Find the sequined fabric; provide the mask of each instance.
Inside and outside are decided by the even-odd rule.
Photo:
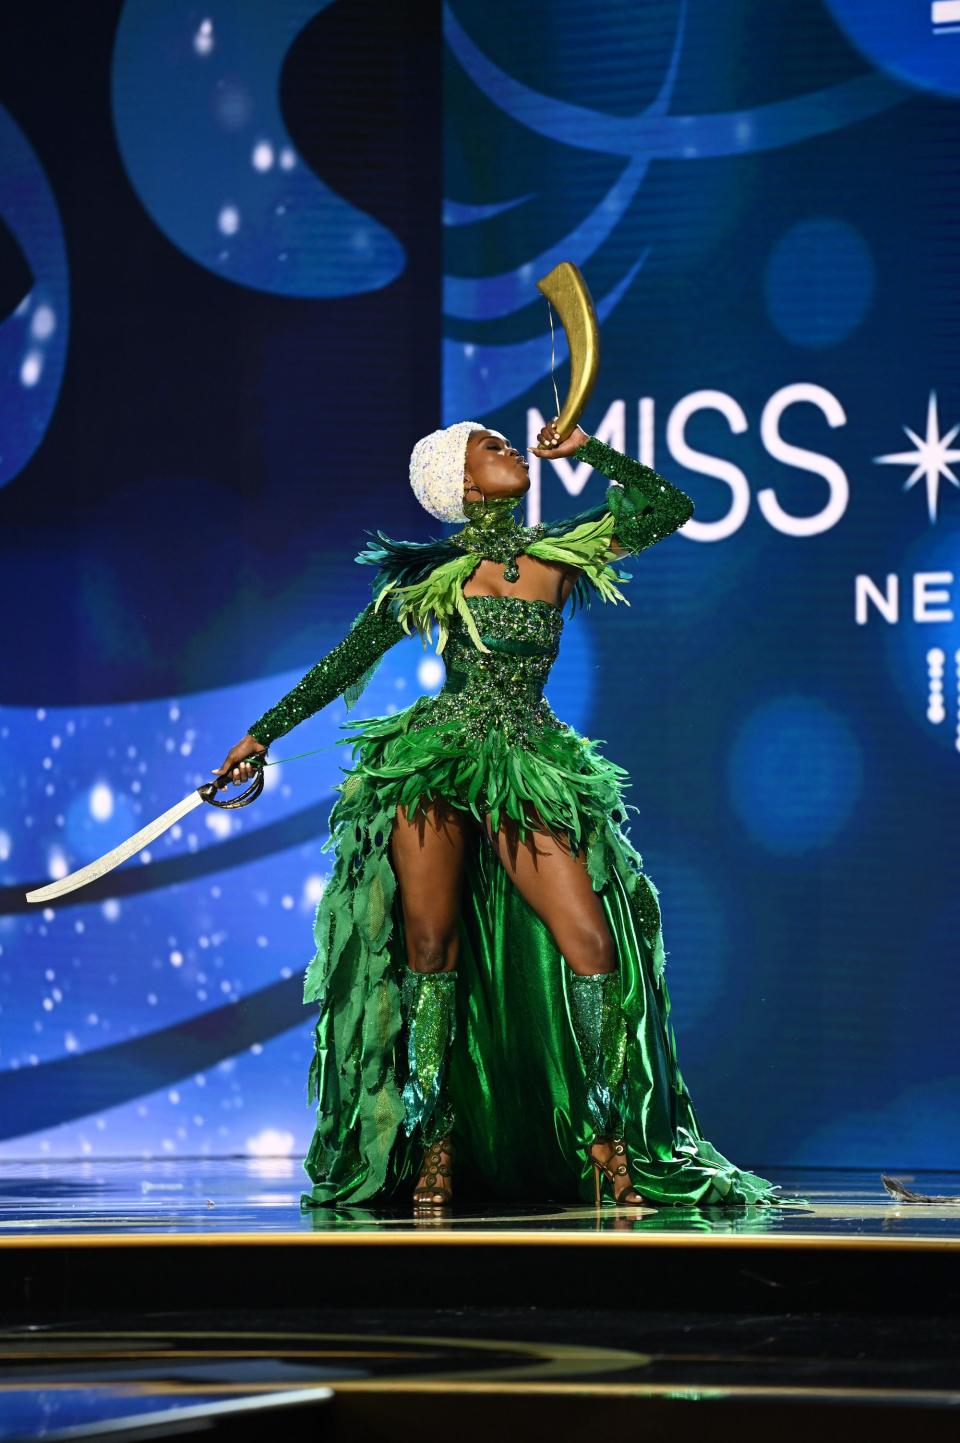
[[[375,785],[381,805],[402,807],[410,819],[437,798],[481,821],[488,814],[495,829],[505,821],[516,823],[522,841],[534,825],[565,836],[576,853],[590,832],[601,834],[609,819],[616,824],[627,817],[621,790],[629,781],[625,769],[604,756],[599,746],[557,718],[542,692],[558,649],[564,619],[550,603],[510,597],[466,597],[473,624],[482,633],[487,651],[477,651],[460,616],[452,618],[445,656],[446,682],[436,697],[423,697],[399,713],[346,723],[345,744],[353,746],[356,763],[353,775]],[[653,921],[646,901],[647,923]]]
[[[453,620],[445,653],[446,681],[436,697],[422,703],[408,730],[415,731],[441,723],[456,722],[455,745],[464,746],[482,739],[491,728],[497,728],[511,745],[524,746],[545,727],[564,728],[543,696],[543,689],[558,653],[564,623],[560,612],[550,602],[508,597],[469,596],[465,599],[489,654],[477,651],[459,618]]]
[[[574,453],[577,460],[585,461],[616,484],[607,489],[604,505],[614,518],[613,534],[621,549],[630,554],[641,552],[680,528],[693,515],[694,505],[690,497],[650,467],[592,437]]]
[[[691,498],[650,468],[592,438],[574,453],[614,481],[603,504],[563,522],[524,528],[515,518],[516,503],[507,498],[465,505],[466,526],[444,543],[396,543],[378,533],[378,543],[359,553],[358,561],[379,566],[373,589],[377,599],[357,617],[348,635],[247,731],[265,747],[342,693],[350,706],[356,700],[384,653],[408,632],[412,619],[425,636],[435,615],[441,624],[437,650],[445,650],[451,622],[457,615],[470,631],[473,613],[461,591],[471,572],[471,559],[503,561],[505,578],[513,582],[520,576],[516,558],[522,553],[582,568],[570,604],[582,603],[590,586],[605,602],[625,599],[614,581],[621,579],[609,566],[611,538],[626,552],[640,551],[669,535],[693,515]],[[452,439],[442,432],[423,440],[449,447]],[[470,639],[479,651],[486,645],[479,630]],[[503,668],[490,676],[509,675]]]
[[[520,575],[517,557],[544,534],[545,526],[541,523],[531,526],[523,526],[516,519],[514,512],[519,503],[519,498],[496,498],[464,503],[469,524],[450,539],[459,549],[473,553],[476,557],[504,563],[503,577],[509,582],[515,583]]]
[[[407,966],[400,991],[407,1034],[407,1079],[402,1092],[405,1113],[404,1126],[408,1137],[419,1127],[421,1140],[426,1147],[450,1133],[454,1122],[454,1112],[444,1085],[449,1047],[456,1034],[455,998],[457,972],[417,973]]]
[[[587,1104],[597,1138],[617,1137],[623,1130],[622,1095],[625,1078],[627,1031],[621,1004],[621,979],[618,971],[588,975],[571,974],[567,980],[571,1022],[586,1076]]]

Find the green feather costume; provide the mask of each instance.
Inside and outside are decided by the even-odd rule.
[[[421,802],[438,796],[477,819],[514,820],[524,836],[530,812],[582,853],[616,945],[619,1017],[625,1068],[618,1099],[629,1168],[636,1188],[656,1205],[778,1204],[777,1188],[732,1164],[705,1140],[677,1064],[657,890],[624,831],[626,771],[554,714],[543,693],[564,625],[561,611],[546,601],[462,594],[482,555],[505,562],[505,579],[516,579],[518,553],[578,568],[570,610],[594,597],[625,603],[618,554],[637,554],[677,530],[694,512],[690,498],[651,469],[592,438],[574,453],[613,480],[603,503],[560,523],[523,527],[501,517],[485,532],[482,516],[448,539],[402,543],[377,532],[356,560],[376,568],[371,598],[344,640],[249,730],[265,746],[340,694],[352,706],[388,648],[413,630],[435,641],[447,669],[444,687],[395,714],[346,722],[353,759],[329,818],[335,864],[315,916],[316,955],[306,974],[305,1000],[320,1004],[309,1092],[318,1102],[316,1131],[304,1165],[313,1184],[304,1207],[383,1203],[408,1188],[419,1172],[427,1129],[411,1125],[438,1107],[436,1077],[426,1091],[410,1073],[415,1050],[403,996],[406,965],[402,910],[388,845],[398,806],[412,816]],[[587,1155],[603,1080],[591,1077],[580,1028],[573,1027],[571,975],[551,936],[497,862],[478,824],[463,888],[457,987],[441,989],[451,1008],[447,1087],[455,1119],[458,1197],[588,1199],[593,1177]]]

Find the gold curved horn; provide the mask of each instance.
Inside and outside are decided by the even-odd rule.
[[[595,383],[599,367],[599,330],[593,301],[583,275],[574,263],[563,261],[536,284],[559,315],[567,337],[570,359],[570,378],[568,391],[557,421],[558,436],[562,440],[569,436],[578,421]]]

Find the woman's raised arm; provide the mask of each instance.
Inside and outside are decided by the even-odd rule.
[[[578,426],[564,442],[557,442],[555,428],[551,421],[540,433],[534,454],[555,460],[567,456],[586,462],[615,483],[608,488],[603,504],[550,528],[550,532],[562,526],[570,527],[600,518],[608,511],[614,521],[609,551],[614,557],[638,553],[675,532],[693,515],[694,505],[690,497],[651,468],[583,432]]]

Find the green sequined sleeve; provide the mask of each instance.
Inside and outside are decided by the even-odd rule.
[[[372,601],[357,618],[347,636],[313,667],[295,686],[248,729],[248,733],[265,747],[345,692],[349,703],[355,698],[386,651],[405,635],[404,629],[386,608],[375,611]]]
[[[619,484],[608,488],[605,505],[615,519],[614,538],[624,553],[640,552],[673,533],[693,516],[694,506],[690,497],[648,466],[619,452],[592,436],[573,454],[578,461],[586,461],[595,469]]]

